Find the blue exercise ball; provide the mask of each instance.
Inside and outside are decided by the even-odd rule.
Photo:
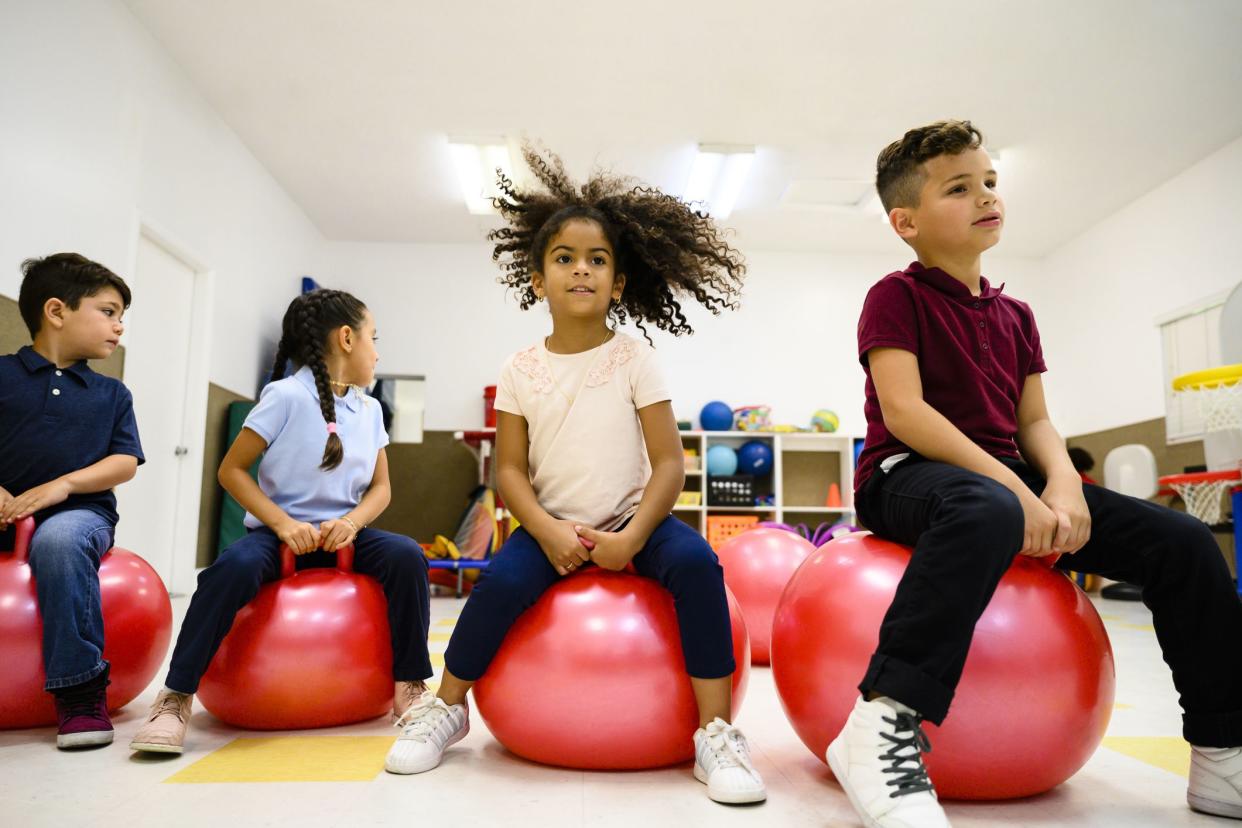
[[[707,471],[710,476],[728,476],[736,473],[738,466],[738,459],[736,451],[727,445],[714,445],[707,450]]]
[[[737,451],[737,465],[739,473],[758,476],[772,473],[773,464],[773,453],[771,447],[766,441],[758,440],[752,440],[743,444]]]
[[[700,414],[700,422],[702,430],[711,431],[728,431],[732,429],[733,423],[733,411],[728,405],[720,401],[712,401],[703,407]]]

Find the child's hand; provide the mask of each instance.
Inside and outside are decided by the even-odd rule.
[[[1062,484],[1051,482],[1047,484],[1040,499],[1054,514],[1058,521],[1058,528],[1052,544],[1053,551],[1062,554],[1072,554],[1080,550],[1090,539],[1091,529],[1091,517],[1083,493],[1081,481],[1076,479]]]
[[[319,534],[321,538],[320,545],[325,551],[332,552],[353,542],[356,533],[351,523],[343,519],[333,519],[321,523],[319,527]]]
[[[11,497],[0,509],[0,525],[6,525],[31,515],[45,508],[64,502],[71,492],[69,483],[62,478],[34,487],[15,497]]]
[[[0,531],[7,527],[8,521],[3,518],[4,511],[8,504],[13,500],[13,496],[4,488],[0,486]]]
[[[1040,558],[1053,554],[1053,542],[1058,530],[1058,518],[1049,507],[1028,490],[1019,497],[1024,513],[1024,540],[1020,554],[1031,557]]]
[[[588,527],[576,526],[575,530],[581,539],[592,544],[590,555],[591,561],[602,568],[614,571],[619,571],[625,568],[639,551],[623,533],[609,532],[601,532]]]
[[[303,555],[317,550],[321,546],[320,533],[315,527],[308,523],[295,521],[290,518],[272,529],[278,537],[295,555]]]
[[[575,526],[571,521],[557,520],[537,539],[542,550],[559,575],[564,576],[577,570],[584,563],[591,559],[591,553],[585,546],[575,530]]]

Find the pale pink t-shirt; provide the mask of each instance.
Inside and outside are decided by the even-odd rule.
[[[532,487],[542,508],[555,517],[573,521],[607,532],[615,529],[636,512],[651,471],[637,410],[671,398],[651,347],[620,332],[604,345],[581,354],[565,355],[549,353],[542,342],[512,355],[502,367],[495,403],[496,409],[526,418],[530,443],[528,462]]]

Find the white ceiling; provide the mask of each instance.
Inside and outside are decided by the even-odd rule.
[[[326,236],[338,240],[452,242],[480,240],[492,220],[468,215],[454,179],[446,136],[524,134],[560,153],[577,176],[599,163],[679,193],[697,141],[758,145],[753,171],[730,223],[743,247],[865,252],[893,249],[892,236],[877,218],[779,204],[789,184],[830,178],[870,179],[877,151],[909,127],[942,117],[971,117],[1002,154],[1001,184],[1010,212],[1004,253],[1041,256],[1242,133],[1242,3],[1231,0],[1094,0],[883,2],[683,0],[541,0],[451,3],[392,0],[126,0],[129,6]]]

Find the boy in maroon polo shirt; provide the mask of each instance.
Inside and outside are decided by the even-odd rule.
[[[1193,745],[1188,800],[1194,810],[1242,819],[1242,658],[1214,642],[1242,642],[1242,606],[1211,532],[1193,517],[1082,482],[1047,414],[1041,376],[1046,369],[1032,311],[981,276],[980,255],[998,242],[1005,216],[995,174],[979,133],[969,122],[947,121],[912,130],[879,154],[876,186],[895,232],[917,252],[918,262],[877,282],[866,298],[858,329],[860,359],[866,373],[867,435],[855,482],[857,511],[862,522],[877,533],[915,548],[880,630],[879,641],[848,722],[826,751],[829,764],[867,826],[947,826],[924,768],[922,719],[940,724],[948,713],[977,621],[1015,555],[1063,555],[1057,565],[1140,584],[1184,711],[1184,736]]]

